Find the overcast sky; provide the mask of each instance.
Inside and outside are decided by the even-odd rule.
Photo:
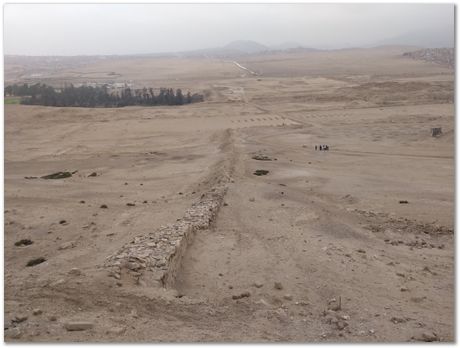
[[[222,46],[233,40],[253,40],[266,45],[274,45],[286,42],[295,42],[309,47],[324,48],[336,48],[365,45],[409,33],[421,33],[426,32],[441,33],[450,32],[453,36],[454,20],[454,5],[411,4],[134,4],[8,4],[4,6],[4,54],[39,55],[86,55],[151,53],[181,51]]]

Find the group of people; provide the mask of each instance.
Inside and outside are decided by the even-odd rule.
[[[327,151],[329,150],[329,146],[327,145],[315,145],[315,151],[318,150],[319,147],[319,151]]]

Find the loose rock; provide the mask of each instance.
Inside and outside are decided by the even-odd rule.
[[[109,334],[122,334],[126,332],[126,327],[114,327],[107,330],[108,335]]]
[[[283,286],[281,282],[275,282],[274,284],[274,288],[278,290],[282,290],[283,288]]]
[[[29,262],[25,265],[28,267],[31,267],[37,265],[46,261],[47,260],[43,257],[39,257],[28,261]]]
[[[238,295],[234,295],[233,294],[232,299],[236,300],[239,299],[246,297],[250,297],[250,294],[247,290],[246,292],[244,292]]]
[[[427,342],[431,342],[438,341],[439,339],[436,333],[432,332],[423,332],[421,338],[422,336],[423,341]]]
[[[41,315],[43,312],[41,309],[37,308],[33,310],[33,315]]]
[[[64,324],[64,328],[65,327],[67,331],[82,331],[90,329],[94,327],[94,324],[90,322],[86,322],[83,321],[79,322],[68,322]]]
[[[68,172],[59,172],[55,173],[47,175],[40,177],[43,179],[62,179],[67,178],[72,176],[72,173]]]
[[[393,324],[403,323],[407,322],[407,319],[399,317],[392,317],[391,320],[391,322],[395,323]]]
[[[62,244],[58,247],[58,250],[64,250],[68,249],[73,248],[75,247],[76,243],[75,241],[68,241],[70,242],[66,242]]]
[[[17,315],[17,317],[16,315],[12,321],[14,323],[20,323],[26,321],[28,318],[28,316],[24,315]]]
[[[257,176],[263,176],[268,174],[270,172],[267,170],[257,169],[259,170],[256,170],[253,174]]]
[[[72,268],[68,273],[69,275],[78,276],[82,275],[82,271],[78,268]]]
[[[12,328],[5,331],[5,338],[18,339],[22,336],[22,331],[17,327],[13,328]]]
[[[29,239],[22,239],[20,240],[16,242],[15,241],[15,246],[27,246],[33,244],[33,241]]]

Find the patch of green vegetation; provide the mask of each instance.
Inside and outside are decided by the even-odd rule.
[[[4,99],[4,103],[5,105],[10,104],[20,104],[20,102],[21,98],[15,97],[7,97],[5,98]]]

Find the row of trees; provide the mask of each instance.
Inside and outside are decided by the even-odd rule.
[[[204,97],[200,94],[192,94],[189,92],[184,95],[180,89],[174,90],[170,88],[160,88],[159,92],[155,94],[153,88],[133,89],[128,88],[116,89],[112,89],[105,85],[101,87],[84,86],[76,87],[72,85],[66,86],[60,90],[44,84],[22,85],[15,84],[5,87],[4,92],[5,96],[21,96],[21,104],[67,107],[120,107],[138,105],[152,106],[157,105],[180,105],[203,101]]]

